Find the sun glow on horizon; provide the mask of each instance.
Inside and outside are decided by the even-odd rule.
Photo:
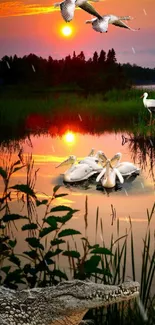
[[[75,136],[73,132],[69,131],[64,135],[65,142],[66,140],[67,143],[71,143],[70,144],[75,142]]]
[[[62,35],[66,37],[70,37],[72,35],[73,31],[72,27],[70,26],[63,26],[61,29],[61,31]]]

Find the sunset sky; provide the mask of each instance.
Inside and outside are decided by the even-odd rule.
[[[127,62],[147,67],[155,67],[155,44],[154,40],[155,30],[155,0],[103,0],[98,3],[92,4],[102,16],[104,14],[129,15],[136,18],[130,22],[130,26],[134,28],[140,28],[140,31],[134,32],[110,25],[107,33],[100,34],[94,31],[90,24],[85,24],[85,20],[93,18],[87,13],[80,9],[75,11],[74,19],[70,24],[73,29],[72,36],[66,38],[61,33],[61,28],[66,24],[61,16],[60,11],[53,8],[53,3],[60,0],[13,0],[0,0],[0,59],[5,55],[14,55],[23,56],[32,53],[46,58],[50,55],[54,58],[61,58],[76,51],[76,54],[83,50],[87,58],[92,56],[95,50],[100,52],[103,48],[106,52],[113,47],[115,49],[118,62],[122,63]]]

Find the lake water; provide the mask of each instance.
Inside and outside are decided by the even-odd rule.
[[[155,84],[146,84],[142,85],[137,85],[132,88],[147,90],[150,91],[148,90],[152,91],[150,90],[154,91],[155,89]]]
[[[114,238],[117,239],[116,230],[116,224],[118,217],[120,222],[120,236],[124,235],[126,228],[129,229],[129,216],[131,217],[134,234],[136,262],[137,280],[141,279],[140,278],[141,253],[143,244],[143,240],[147,225],[147,209],[151,210],[155,200],[154,179],[154,148],[151,143],[147,145],[145,143],[141,146],[132,141],[122,140],[122,133],[104,133],[101,135],[95,135],[75,133],[75,139],[72,143],[67,142],[65,136],[57,137],[51,137],[50,135],[32,136],[28,139],[19,143],[23,149],[24,155],[32,152],[34,161],[34,168],[39,169],[35,188],[38,193],[39,200],[45,198],[46,194],[52,196],[52,190],[55,185],[60,184],[59,193],[67,193],[67,196],[60,198],[55,201],[55,205],[63,204],[79,210],[69,222],[66,227],[78,230],[84,235],[85,231],[84,215],[85,213],[85,201],[87,195],[88,201],[88,226],[87,233],[90,243],[94,245],[95,239],[96,211],[99,206],[99,217],[102,219],[104,240],[107,247],[110,247],[111,234],[114,233]],[[122,161],[127,161],[134,162],[141,170],[140,175],[133,179],[128,179],[118,191],[114,190],[110,192],[97,190],[95,182],[88,182],[83,185],[75,186],[66,186],[63,182],[63,174],[66,169],[66,166],[55,168],[59,163],[72,154],[76,155],[78,159],[87,156],[92,147],[97,151],[101,150],[110,158],[117,152],[122,152]],[[10,184],[25,183],[25,174],[21,171],[16,173]],[[10,205],[11,213],[20,212],[21,207],[15,199]],[[18,248],[23,250],[25,244],[22,240],[20,232],[15,233],[19,241]],[[97,239],[98,243],[102,244],[103,238],[99,227]],[[112,226],[112,205],[116,210],[116,220],[114,220]],[[152,236],[155,228],[155,217],[153,216],[151,228]],[[128,255],[128,276],[132,276],[130,266],[130,258]],[[17,159],[18,150],[15,149],[12,154],[12,159]],[[40,208],[39,217],[41,221],[43,210]],[[64,267],[68,267],[68,262],[63,261]],[[80,245],[80,239],[77,235],[77,244]],[[2,155],[7,152],[7,148],[3,149]],[[125,137],[129,139],[129,135],[124,134]]]

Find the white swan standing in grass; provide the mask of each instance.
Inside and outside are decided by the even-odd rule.
[[[97,182],[101,181],[102,186],[106,188],[111,188],[115,187],[116,183],[116,181],[117,177],[122,185],[124,182],[124,180],[121,174],[117,168],[115,168],[118,163],[119,162],[121,158],[121,154],[117,153],[112,159],[107,159],[106,156],[103,162],[103,168],[100,174],[97,176],[96,181]]]
[[[111,24],[116,25],[114,26],[122,27],[128,29],[132,31],[136,31],[140,29],[134,29],[127,25],[123,20],[130,20],[134,19],[130,16],[117,16],[110,14],[108,15],[103,15],[102,18],[94,18],[90,20],[86,20],[86,24],[91,23],[94,30],[98,32],[103,33],[108,31],[108,25]]]
[[[60,7],[61,13],[61,14],[63,18],[66,22],[70,22],[74,17],[74,15],[75,7],[79,7],[94,16],[100,19],[102,18],[101,16],[90,3],[87,2],[87,0],[63,0],[65,1],[59,2],[54,4],[54,7]],[[93,0],[94,2],[98,2],[100,0]]]
[[[150,120],[149,124],[153,123],[152,122],[152,114],[155,113],[155,99],[147,99],[148,95],[148,93],[146,92],[140,97],[144,99],[143,100],[144,107],[146,107],[150,114]]]
[[[86,157],[77,163],[76,164],[77,160],[76,156],[72,155],[70,156],[64,161],[57,166],[55,167],[57,168],[61,166],[67,165],[71,165],[71,166],[64,174],[64,181],[67,182],[72,183],[82,181],[87,179],[93,175],[97,173],[100,173],[102,169],[102,166],[97,163],[100,161],[100,156],[102,155],[102,151],[98,151],[96,155],[94,156],[90,156],[94,153],[91,151],[90,155]]]

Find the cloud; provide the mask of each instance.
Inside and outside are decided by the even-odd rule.
[[[29,4],[25,3],[22,1],[4,1],[1,3],[0,10],[0,15],[1,19],[3,17],[17,16],[34,15],[38,14],[49,13],[54,11],[59,10],[59,8],[55,8],[52,6],[47,6],[36,3]]]

